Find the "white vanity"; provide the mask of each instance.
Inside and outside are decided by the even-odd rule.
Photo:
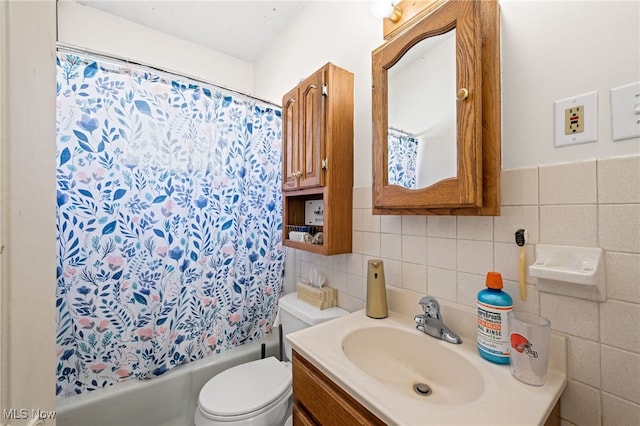
[[[389,294],[391,311],[386,319],[371,319],[361,310],[319,326],[288,335],[287,339],[297,354],[294,360],[294,390],[296,419],[302,424],[386,424],[409,425],[533,425],[552,424],[555,417],[552,413],[567,383],[567,348],[565,336],[552,332],[550,338],[549,364],[545,384],[540,387],[526,385],[512,377],[509,366],[490,363],[479,356],[476,345],[476,315],[473,309],[441,301],[443,316],[448,326],[462,337],[463,343],[455,345],[429,336],[415,329],[413,317],[420,309],[414,294],[390,287]],[[423,388],[416,390],[415,384],[425,384],[430,389]],[[333,408],[331,400],[343,398]]]

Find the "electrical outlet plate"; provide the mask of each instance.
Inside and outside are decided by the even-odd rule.
[[[610,93],[611,103],[612,127],[612,136],[614,141],[616,141],[640,137],[640,81],[616,88],[611,89]]]
[[[560,147],[578,144],[588,143],[597,141],[597,91],[593,91],[585,94],[557,101],[554,102],[555,134],[555,147]]]
[[[584,105],[579,105],[565,109],[565,135],[569,135],[584,132]]]

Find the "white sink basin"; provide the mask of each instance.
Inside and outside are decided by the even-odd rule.
[[[450,405],[468,403],[480,397],[484,391],[484,381],[476,366],[454,351],[455,345],[440,341],[416,331],[384,326],[382,327],[367,327],[355,330],[345,336],[342,342],[342,348],[347,358],[363,371],[384,385],[399,393],[431,404]],[[422,392],[414,390],[415,385],[421,386]]]
[[[567,385],[566,356],[566,337],[551,333],[549,367],[544,387],[529,386],[512,378],[509,366],[490,363],[478,355],[475,339],[476,316],[474,310],[466,307],[451,306],[441,303],[446,309],[443,316],[447,326],[462,337],[463,344],[451,344],[425,334],[415,329],[414,317],[390,311],[388,318],[380,320],[367,317],[363,310],[287,335],[286,339],[292,347],[386,424],[407,426],[446,425],[542,425]],[[427,396],[418,395],[413,389],[415,383],[425,383],[433,392]]]

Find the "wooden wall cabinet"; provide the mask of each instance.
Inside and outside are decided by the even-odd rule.
[[[283,209],[283,245],[324,255],[331,255],[351,252],[352,246],[353,135],[353,118],[354,96],[353,74],[328,62],[327,64],[304,80],[283,97],[283,148],[282,171]],[[308,201],[323,201],[323,225],[305,224],[305,210]],[[315,238],[312,242],[300,241],[290,238],[290,231],[308,230],[313,235],[322,232],[322,240]]]
[[[403,27],[391,32],[390,40],[372,52],[373,95],[373,214],[429,215],[433,214],[456,215],[500,215],[500,184],[501,150],[499,8],[496,0],[479,1],[447,0],[418,2],[402,1],[397,5],[401,8],[422,3],[424,11],[416,10],[417,18],[407,17]],[[455,35],[456,87],[449,96],[458,98],[455,104],[456,138],[450,142],[456,145],[457,161],[456,175],[418,189],[407,188],[389,183],[388,174],[388,99],[388,72],[404,55],[421,41],[448,33],[454,29]]]

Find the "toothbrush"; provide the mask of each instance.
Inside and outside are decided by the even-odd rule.
[[[515,233],[515,240],[517,245],[521,248],[519,260],[519,284],[520,294],[521,300],[526,301],[527,297],[526,284],[525,280],[526,278],[525,272],[526,260],[526,252],[525,248],[526,236],[526,229],[518,229]]]

